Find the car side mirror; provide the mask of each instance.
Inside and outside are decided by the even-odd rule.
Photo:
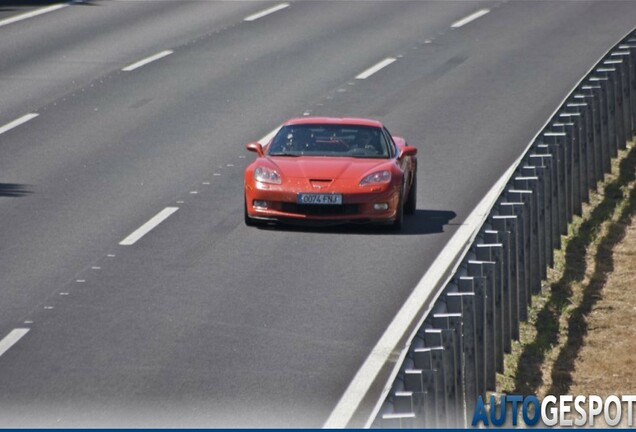
[[[263,147],[259,142],[251,142],[246,145],[247,150],[249,151],[256,152],[260,158],[264,156]]]
[[[406,146],[402,148],[400,155],[400,157],[407,156],[415,156],[417,153],[417,148],[412,146]]]

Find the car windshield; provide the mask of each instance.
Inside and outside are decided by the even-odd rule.
[[[348,125],[319,125],[304,124],[284,126],[274,137],[267,151],[268,156],[318,156],[341,157],[376,158],[388,158],[390,154],[389,147],[381,128],[364,126]]]

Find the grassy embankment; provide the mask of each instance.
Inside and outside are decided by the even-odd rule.
[[[550,269],[541,294],[533,297],[529,321],[521,325],[521,340],[513,344],[512,354],[505,356],[505,374],[498,375],[498,389],[500,393],[544,396],[548,394],[597,394],[603,396],[610,394],[636,394],[636,361],[632,360],[636,348],[636,339],[632,336],[636,318],[636,148],[632,141],[613,163],[611,173],[590,197],[581,217],[575,217],[569,228],[568,236],[564,236],[561,250],[556,251],[554,268]]]

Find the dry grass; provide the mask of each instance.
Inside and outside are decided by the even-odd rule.
[[[503,393],[535,394],[541,397],[547,394],[595,394],[603,396],[610,394],[636,394],[636,362],[633,358],[636,342],[631,330],[636,322],[636,207],[636,146],[630,145],[613,165],[612,175],[608,175],[597,193],[593,194],[581,217],[575,217],[560,251],[555,254],[555,269],[550,269],[542,294],[533,297],[529,322],[522,323],[521,340],[514,344],[512,354],[506,356],[506,372],[498,377],[498,390]]]
[[[575,393],[587,394],[591,392],[603,396],[611,394],[636,394],[636,362],[633,357],[636,350],[636,340],[633,336],[636,319],[636,292],[634,285],[636,281],[636,217],[632,216],[630,225],[626,227],[624,240],[614,248],[613,256],[614,268],[603,289],[602,296],[587,317],[588,331],[584,346],[575,363],[571,391]]]

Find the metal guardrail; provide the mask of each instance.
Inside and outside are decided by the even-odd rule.
[[[582,212],[582,203],[589,201],[589,190],[596,190],[597,184],[611,168],[611,161],[636,133],[636,29],[614,46],[578,84],[533,141],[519,161],[453,276],[443,287],[432,309],[423,319],[423,324],[410,342],[405,358],[396,373],[392,385],[370,421],[371,428],[399,428],[464,427],[469,426],[478,396],[486,397],[486,391],[496,391],[496,373],[504,370],[504,354],[511,351],[512,340],[519,340],[519,323],[527,319],[532,295],[541,292],[541,281],[554,263],[554,249],[561,249],[561,235],[567,234],[568,223]]]

